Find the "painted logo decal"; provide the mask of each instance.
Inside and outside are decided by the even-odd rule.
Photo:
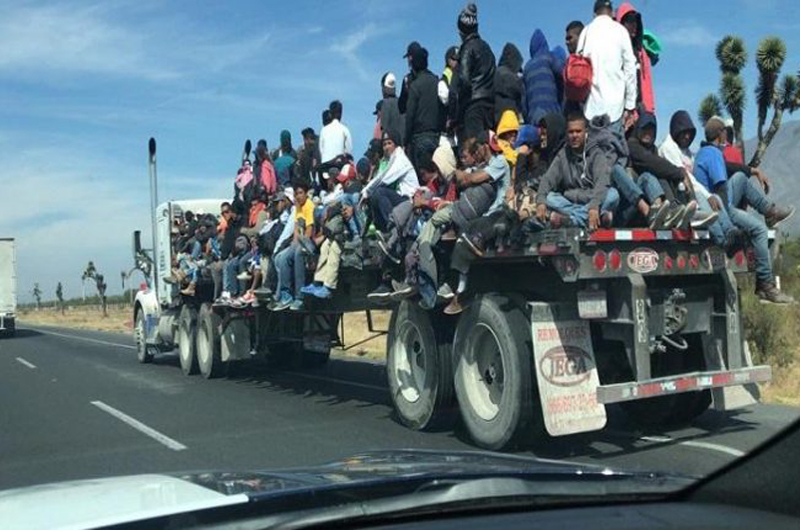
[[[658,267],[659,263],[659,256],[657,252],[648,248],[637,248],[628,255],[627,260],[628,267],[632,270],[641,274],[644,274],[655,271]]]
[[[588,353],[579,347],[568,345],[563,346],[557,346],[547,351],[541,359],[539,365],[540,373],[551,384],[562,387],[569,387],[581,384],[590,377],[590,368],[594,366],[592,359]]]

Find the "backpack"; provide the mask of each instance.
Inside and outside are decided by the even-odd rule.
[[[593,84],[593,68],[591,59],[582,55],[583,48],[578,52],[569,56],[563,75],[564,79],[564,86],[565,98],[570,101],[582,103],[588,98]]]

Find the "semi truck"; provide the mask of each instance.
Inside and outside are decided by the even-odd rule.
[[[476,446],[497,450],[534,442],[539,437],[556,437],[604,429],[610,406],[620,407],[637,423],[650,426],[685,425],[711,407],[724,411],[749,406],[759,399],[758,384],[771,380],[771,367],[753,363],[743,334],[738,277],[747,274],[753,256],[743,249],[731,257],[713,243],[707,232],[690,230],[602,229],[592,232],[573,228],[547,230],[530,236],[522,247],[488,251],[474,262],[469,274],[469,304],[461,315],[445,316],[441,306],[427,311],[411,298],[391,304],[386,353],[387,386],[398,419],[414,430],[441,429],[459,417]],[[159,353],[177,348],[183,372],[211,378],[225,375],[228,364],[242,360],[309,370],[328,362],[331,348],[340,342],[343,313],[364,310],[372,328],[371,311],[388,307],[376,305],[365,296],[380,282],[380,249],[368,236],[354,249],[345,245],[338,288],[330,300],[307,300],[303,311],[270,312],[264,298],[258,307],[237,308],[213,305],[213,285],[201,278],[195,296],[187,297],[165,282],[173,255],[168,227],[185,210],[217,211],[222,200],[177,200],[157,204],[155,141],[150,139],[150,158],[153,249],[142,249],[140,232],[134,233],[134,258],[147,279],[146,286],[137,293],[133,315],[138,361],[147,364]]]
[[[16,243],[14,238],[0,238],[0,336],[14,336],[16,327],[17,293],[16,260]]]

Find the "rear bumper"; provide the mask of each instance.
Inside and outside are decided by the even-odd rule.
[[[762,365],[731,370],[717,371],[695,372],[660,378],[607,385],[597,386],[597,401],[602,404],[609,404],[647,398],[694,391],[756,383],[769,382],[772,378],[772,370],[770,366]]]

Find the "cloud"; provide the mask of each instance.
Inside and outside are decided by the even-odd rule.
[[[362,80],[369,80],[371,77],[367,71],[358,53],[359,50],[367,41],[385,33],[386,29],[381,29],[374,23],[368,23],[357,30],[343,37],[340,42],[333,45],[331,49],[342,56],[352,67]]]
[[[655,33],[661,39],[664,44],[668,44],[673,46],[692,47],[705,47],[714,46],[720,37],[715,35],[712,31],[695,20],[689,20],[678,20],[668,21],[662,24]]]

